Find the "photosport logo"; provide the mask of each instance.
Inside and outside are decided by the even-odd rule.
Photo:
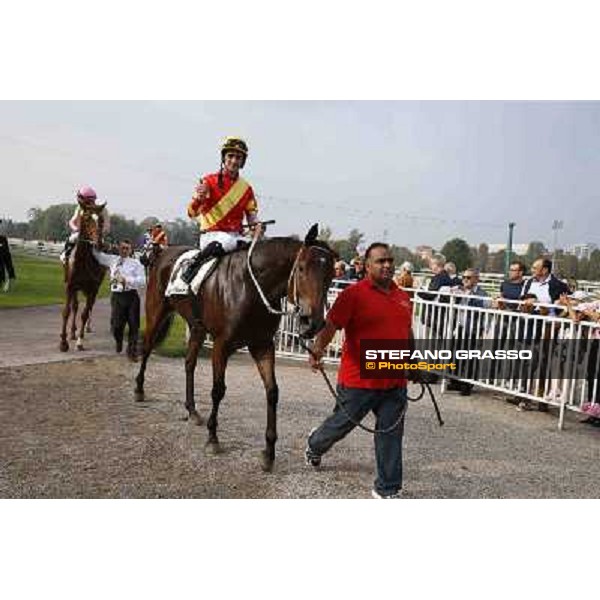
[[[493,368],[498,375],[504,371],[506,377],[512,377],[517,366],[521,367],[533,358],[533,352],[529,349],[504,347],[500,348],[493,344],[493,340],[486,340],[463,348],[454,340],[414,340],[412,347],[409,339],[375,340],[360,340],[360,360],[361,378],[373,379],[378,378],[406,378],[409,371],[416,370],[441,374],[446,373],[459,376],[469,371],[472,375],[474,371],[481,372]],[[493,366],[498,360],[504,365],[502,370]]]

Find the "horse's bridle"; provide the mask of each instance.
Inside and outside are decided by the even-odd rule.
[[[288,301],[286,311],[278,310],[272,307],[269,301],[266,297],[252,269],[251,262],[251,255],[259,238],[254,238],[249,249],[247,259],[247,265],[250,276],[264,305],[269,313],[280,316],[288,314],[297,314],[301,311],[301,307],[299,303],[297,278],[298,274],[298,264],[303,248],[313,249],[314,248],[333,255],[333,251],[316,245],[312,246],[303,243],[297,253],[288,279],[287,294]],[[290,294],[290,286],[292,286],[292,294]]]

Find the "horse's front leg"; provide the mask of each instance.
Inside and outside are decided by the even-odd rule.
[[[79,335],[77,339],[77,349],[81,351],[84,350],[84,343],[83,345],[86,330],[86,326],[90,317],[91,311],[96,299],[96,294],[92,294],[86,297],[86,303],[81,316],[80,330]]]
[[[279,394],[275,376],[275,350],[274,345],[271,341],[268,345],[262,346],[249,346],[250,353],[255,361],[265,387],[267,403],[267,424],[265,438],[266,442],[266,446],[262,456],[262,466],[264,471],[272,471],[275,455],[275,446],[277,439],[277,406]]]
[[[78,292],[75,291],[72,296],[71,315],[70,339],[73,341],[77,339],[77,335],[76,334],[77,330],[77,326],[76,324],[79,304],[78,299]],[[76,346],[79,348],[79,345]]]
[[[185,406],[188,412],[189,420],[198,425],[203,423],[202,419],[196,409],[194,396],[195,392],[195,383],[194,378],[198,354],[204,340],[205,333],[198,325],[190,325],[190,337],[188,343],[188,348],[185,361],[186,381],[186,397]]]
[[[59,347],[61,352],[67,352],[69,349],[69,345],[67,339],[67,329],[68,321],[70,314],[71,310],[72,294],[68,289],[66,292],[66,299],[65,304],[62,311],[62,327],[60,337],[61,339]]]
[[[207,442],[207,450],[217,454],[220,450],[219,442],[217,434],[219,405],[226,392],[225,375],[228,359],[231,353],[224,341],[217,338],[214,342],[212,354],[213,386],[211,391],[212,409],[207,423],[207,427],[209,432],[209,438]]]

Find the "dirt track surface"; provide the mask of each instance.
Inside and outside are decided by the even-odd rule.
[[[356,430],[326,454],[319,472],[303,464],[306,434],[326,416],[334,404],[321,378],[303,365],[278,362],[277,372],[281,393],[279,408],[279,438],[274,472],[262,473],[258,456],[263,447],[267,402],[255,367],[247,355],[234,356],[227,373],[228,390],[220,410],[219,431],[223,452],[216,456],[205,453],[206,427],[185,423],[183,360],[152,358],[147,375],[147,402],[135,403],[132,384],[138,368],[114,353],[107,329],[107,302],[95,308],[95,333],[88,342],[94,350],[64,354],[57,351],[59,307],[0,311],[0,424],[0,497],[9,498],[368,498],[374,477],[373,436]],[[409,405],[405,438],[404,498],[597,498],[600,494],[600,464],[597,459],[600,430],[578,423],[576,416],[568,415],[564,432],[558,432],[556,414],[518,413],[513,406],[486,393],[464,397],[449,392],[440,402],[446,425],[439,427],[428,399]],[[209,369],[206,357],[199,363],[197,404],[204,419],[209,414]]]

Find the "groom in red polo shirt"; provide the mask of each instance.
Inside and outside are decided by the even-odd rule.
[[[337,382],[337,394],[345,410],[336,409],[318,428],[312,431],[308,438],[306,452],[306,462],[316,468],[320,465],[322,456],[338,441],[347,435],[355,426],[370,410],[376,415],[376,430],[388,430],[399,420],[398,426],[388,432],[375,434],[375,443],[377,474],[372,494],[376,498],[398,498],[402,487],[402,441],[404,425],[404,417],[399,421],[407,402],[406,378],[368,379],[360,377],[360,339],[395,339],[408,340],[412,338],[412,314],[409,296],[393,283],[394,261],[387,244],[373,243],[367,250],[365,256],[366,278],[341,292],[327,316],[326,325],[317,337],[314,347],[314,355],[309,358],[312,369],[318,368],[325,349],[338,329],[344,329],[345,337]]]

